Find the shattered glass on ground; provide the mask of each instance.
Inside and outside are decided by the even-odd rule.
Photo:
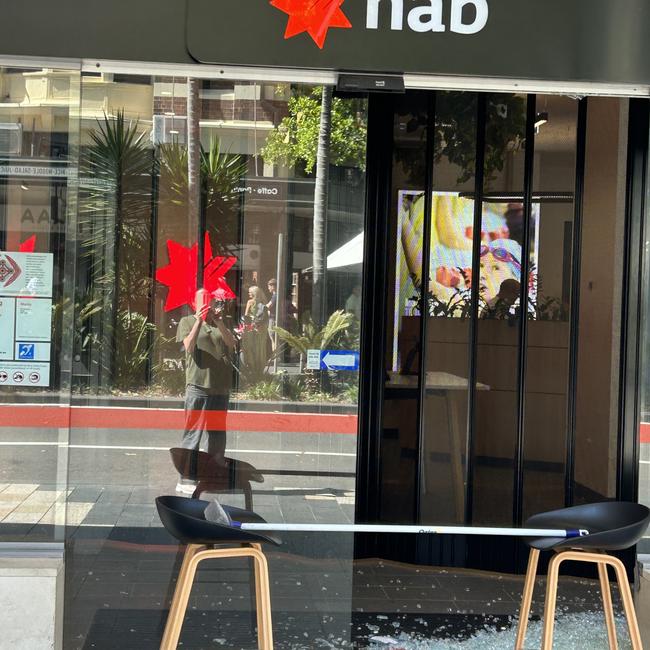
[[[506,626],[485,621],[483,627],[467,638],[461,634],[451,638],[436,638],[435,633],[429,637],[402,632],[392,636],[375,636],[370,638],[368,648],[372,650],[500,650],[506,648],[514,648],[517,631],[517,619],[512,619],[510,625]],[[602,613],[577,613],[560,615],[556,620],[554,635],[554,647],[564,650],[608,650],[609,647],[604,617]],[[542,621],[530,621],[524,648],[541,648]],[[626,649],[631,647],[625,619],[616,616],[617,636],[620,650]]]

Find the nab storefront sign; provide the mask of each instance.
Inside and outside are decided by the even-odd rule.
[[[391,0],[149,0],[105,2],[66,0],[64,12],[50,0],[4,3],[0,34],[4,55],[32,55],[83,59],[112,60],[184,64],[204,63],[216,66],[209,74],[240,79],[227,66],[280,68],[283,72],[270,80],[299,82],[301,75],[291,75],[292,70],[326,71],[376,74],[436,75],[558,82],[650,85],[650,2],[646,0]],[[302,76],[305,82],[320,83],[316,76]],[[32,26],[28,39],[21,26]],[[261,79],[247,70],[246,79]],[[420,87],[416,78],[406,85]],[[81,36],[75,24],[85,25]],[[34,28],[34,15],[42,18]],[[646,89],[634,88],[637,95]]]
[[[623,4],[609,0],[377,0],[188,0],[186,42],[187,51],[193,60],[206,64],[301,68],[375,74],[420,74],[595,82],[649,83],[650,3],[645,0],[629,0]],[[602,44],[623,42],[626,47],[612,48]]]
[[[344,0],[322,0],[318,2],[311,0],[271,0],[270,4],[289,16],[284,36],[287,40],[304,32],[308,33],[318,47],[322,50],[329,28],[353,28],[352,24],[342,9]],[[385,0],[383,4],[390,4],[390,30],[401,31],[404,27],[405,17],[408,28],[415,32],[445,32],[447,28],[443,16],[443,0],[425,0],[421,4],[405,9],[403,0]],[[489,11],[487,0],[450,0],[450,13],[449,28],[451,32],[463,34],[473,34],[479,32],[487,23]],[[379,9],[381,0],[367,0],[365,29],[378,29],[380,20]],[[468,22],[464,17],[463,10],[468,6],[473,8],[475,14]]]
[[[443,6],[443,0],[430,0],[405,10],[404,0],[388,0],[391,8],[390,30],[402,31],[405,17],[408,28],[416,32],[445,32],[447,27],[444,21]],[[487,24],[489,13],[488,0],[451,0],[450,7],[449,30],[459,34],[474,34],[482,30]],[[367,0],[366,29],[379,29],[379,8],[381,0]],[[464,11],[469,8],[474,11],[473,17],[467,21]]]

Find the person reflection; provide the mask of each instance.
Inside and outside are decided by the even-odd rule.
[[[495,297],[488,301],[482,314],[482,318],[489,318],[506,320],[516,315],[516,305],[520,297],[521,285],[516,279],[506,279],[501,283],[498,294]]]
[[[276,321],[277,289],[277,284],[275,278],[271,278],[267,283],[267,287],[269,292],[270,298],[266,304],[266,308],[268,313],[268,332],[271,342],[272,350],[275,351],[275,334],[273,329],[275,325],[277,325]]]
[[[178,492],[192,494],[197,483],[197,459],[204,432],[207,437],[207,452],[219,464],[225,466],[225,450],[226,446],[225,415],[228,405],[232,376],[231,353],[235,348],[235,338],[224,322],[223,317],[226,304],[222,289],[211,294],[203,288],[196,293],[196,314],[182,318],[178,324],[176,340],[182,343],[185,353],[186,390],[185,395],[185,429],[180,446],[193,451],[185,474],[181,476],[176,488]]]
[[[268,349],[269,337],[268,331],[269,325],[269,313],[266,305],[267,301],[264,291],[260,287],[253,285],[248,290],[249,299],[246,304],[244,318],[244,328],[242,336],[242,355],[245,364],[252,376],[259,377],[264,371],[269,359]]]

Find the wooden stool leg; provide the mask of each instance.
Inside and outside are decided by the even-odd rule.
[[[542,644],[542,650],[552,650],[553,641],[554,619],[555,613],[559,570],[559,566],[562,560],[563,553],[554,556],[550,561],[547,576],[547,582],[545,602]]]
[[[270,586],[267,561],[258,544],[253,551],[255,563],[256,593],[257,616],[258,626],[258,637],[260,650],[273,650],[273,638],[271,608],[270,593]]]
[[[256,619],[258,642],[258,646],[259,650],[264,650],[267,642],[266,637],[266,627],[263,615],[262,608],[263,608],[260,589],[261,580],[259,563],[256,556],[252,556],[252,564],[253,572],[251,575],[251,586],[254,590]],[[261,544],[251,543],[251,547],[261,552]]]
[[[617,650],[618,646],[617,641],[614,614],[610,587],[606,564],[602,562],[598,562],[598,571],[602,597],[603,603],[603,607],[606,621],[609,645],[610,650]]]
[[[187,548],[193,547],[193,552],[178,580],[174,596],[174,604],[173,608],[170,612],[161,644],[160,650],[176,650],[189,599],[190,594],[197,566],[201,559],[201,554],[207,552],[204,546],[196,545],[191,545]]]
[[[196,544],[189,544],[186,548],[176,584],[160,648],[161,650],[169,648],[175,648],[176,644],[170,645],[170,636],[173,632],[175,622],[179,617],[179,610],[182,592],[185,587],[187,574],[188,569],[190,562],[196,553],[206,548],[205,546]],[[184,615],[184,610],[180,616],[182,622]]]
[[[620,592],[628,627],[633,650],[642,650],[642,643],[631,592],[624,565],[618,558],[607,555],[607,563],[614,567],[617,577]]]
[[[521,650],[523,647],[527,629],[537,569],[538,562],[540,551],[537,549],[531,548],[529,556],[527,571],[524,586],[520,611],[518,628],[515,646],[515,650]]]

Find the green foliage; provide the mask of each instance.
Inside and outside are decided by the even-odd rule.
[[[151,176],[155,171],[152,151],[146,144],[146,132],[140,130],[138,122],[127,122],[121,110],[114,118],[104,115],[103,121],[97,120],[98,129],[88,133],[93,143],[83,153],[81,158],[82,176],[91,179],[91,184],[81,203],[81,231],[88,234],[81,240],[87,250],[93,250],[93,244],[104,245],[113,232],[106,232],[101,226],[112,225],[113,219],[120,228],[126,227],[132,231],[131,237],[136,240],[148,242],[150,234],[149,225],[151,209]]]
[[[277,378],[266,378],[250,386],[247,390],[247,396],[249,399],[267,401],[281,400],[283,396],[281,381]]]
[[[471,180],[475,176],[477,127],[476,122],[477,107],[475,102],[469,101],[467,93],[452,91],[437,93],[434,140],[434,159],[437,163],[444,159],[460,168],[457,183],[461,184]],[[503,170],[508,154],[521,148],[525,138],[526,116],[526,103],[524,97],[508,94],[493,94],[488,96],[486,111],[486,141],[484,167],[484,177],[486,186]],[[395,155],[413,182],[420,183],[426,173],[426,162],[420,147],[398,147]],[[419,130],[423,143],[426,135],[427,114],[414,112],[406,124],[407,129]]]
[[[207,230],[211,236],[213,246],[217,251],[227,254],[237,254],[238,222],[238,204],[239,195],[236,189],[247,170],[246,159],[242,156],[231,154],[222,150],[219,138],[211,139],[208,150],[200,148],[201,208],[204,213]],[[189,198],[188,189],[188,154],[186,146],[175,143],[161,144],[158,150],[161,170],[160,201],[176,206],[179,212],[178,218],[186,219]]]
[[[241,397],[247,399],[265,401],[278,401],[285,400],[301,402],[311,402],[349,403],[356,404],[358,400],[358,377],[354,377],[349,381],[338,381],[328,390],[324,390],[319,384],[312,381],[314,377],[313,373],[307,372],[303,375],[297,375],[281,374],[273,376],[268,376],[249,386]]]
[[[78,302],[87,306],[81,330],[75,341],[75,350],[91,354],[90,363],[101,369],[101,375],[122,391],[137,388],[145,382],[156,346],[162,339],[151,322],[142,314],[151,298],[152,279],[150,269],[153,188],[155,175],[165,173],[158,200],[183,207],[187,205],[188,164],[186,148],[175,144],[160,146],[159,164],[148,140],[148,132],[140,128],[138,121],[128,121],[120,110],[115,117],[105,116],[89,134],[90,143],[81,156],[80,229],[81,254],[90,272],[90,281],[84,295],[79,295]],[[221,218],[230,204],[237,205],[235,188],[247,170],[244,158],[222,152],[219,139],[213,139],[208,150],[201,150],[201,173],[204,208],[219,232],[226,228],[227,219]],[[177,369],[161,368],[157,379],[174,390],[181,375]],[[212,240],[223,244],[225,237]]]
[[[140,387],[144,380],[146,367],[158,338],[155,324],[150,322],[146,316],[137,312],[126,310],[120,310],[117,315],[116,328],[116,338],[115,361],[116,367],[115,386],[120,389],[128,390]]]
[[[81,190],[79,209],[81,255],[88,263],[91,272],[94,296],[102,295],[108,305],[117,302],[121,308],[128,309],[134,300],[148,297],[151,283],[146,265],[151,234],[152,175],[156,170],[152,151],[146,143],[146,132],[140,130],[138,122],[127,121],[122,110],[114,118],[106,116],[97,122],[98,128],[89,133],[92,143],[81,156],[82,177],[90,179],[90,184]],[[117,279],[113,262],[119,266]]]
[[[345,385],[344,389],[342,390],[340,394],[342,398],[345,402],[349,402],[354,404],[358,404],[359,394],[359,387],[358,382],[356,379],[353,383]]]
[[[320,124],[322,87],[315,87],[308,93],[294,92],[288,103],[288,114],[269,135],[266,144],[260,152],[266,163],[274,164],[281,163],[292,166],[301,161],[307,173],[312,173],[315,169]],[[361,100],[334,98],[332,102],[330,156],[330,161],[333,165],[365,168],[367,122],[365,111]]]
[[[94,315],[99,313],[102,309],[100,300],[91,300],[83,304],[77,301],[74,305],[74,312],[67,319],[74,318],[75,327],[73,333],[73,347],[76,355],[85,352],[90,344],[97,341],[98,337],[91,326],[91,322]],[[68,298],[64,298],[52,306],[52,316],[53,330],[52,337],[53,341],[61,341],[63,332],[62,328],[64,324],[64,314],[70,310],[72,301]]]
[[[214,137],[210,143],[208,151],[201,146],[200,160],[201,180],[204,199],[204,209],[209,210],[215,206],[234,201],[237,196],[235,189],[247,170],[247,165],[242,156],[230,154],[221,150],[221,145],[219,137]],[[188,156],[186,146],[175,143],[166,143],[159,146],[160,164],[166,175],[163,191],[167,191],[169,199],[177,205],[186,205],[188,190]]]
[[[330,347],[340,347],[340,338],[353,326],[354,316],[350,313],[340,309],[331,314],[327,322],[323,328],[319,329],[310,317],[302,325],[300,334],[296,335],[283,328],[276,326],[272,329],[277,333],[279,339],[283,341],[293,349],[306,357],[308,349],[326,349]]]
[[[524,97],[515,95],[492,95],[487,103],[486,143],[484,171],[486,184],[493,180],[498,172],[503,171],[507,154],[520,149],[525,142],[526,120],[526,101]],[[473,174],[464,179],[468,180]]]

